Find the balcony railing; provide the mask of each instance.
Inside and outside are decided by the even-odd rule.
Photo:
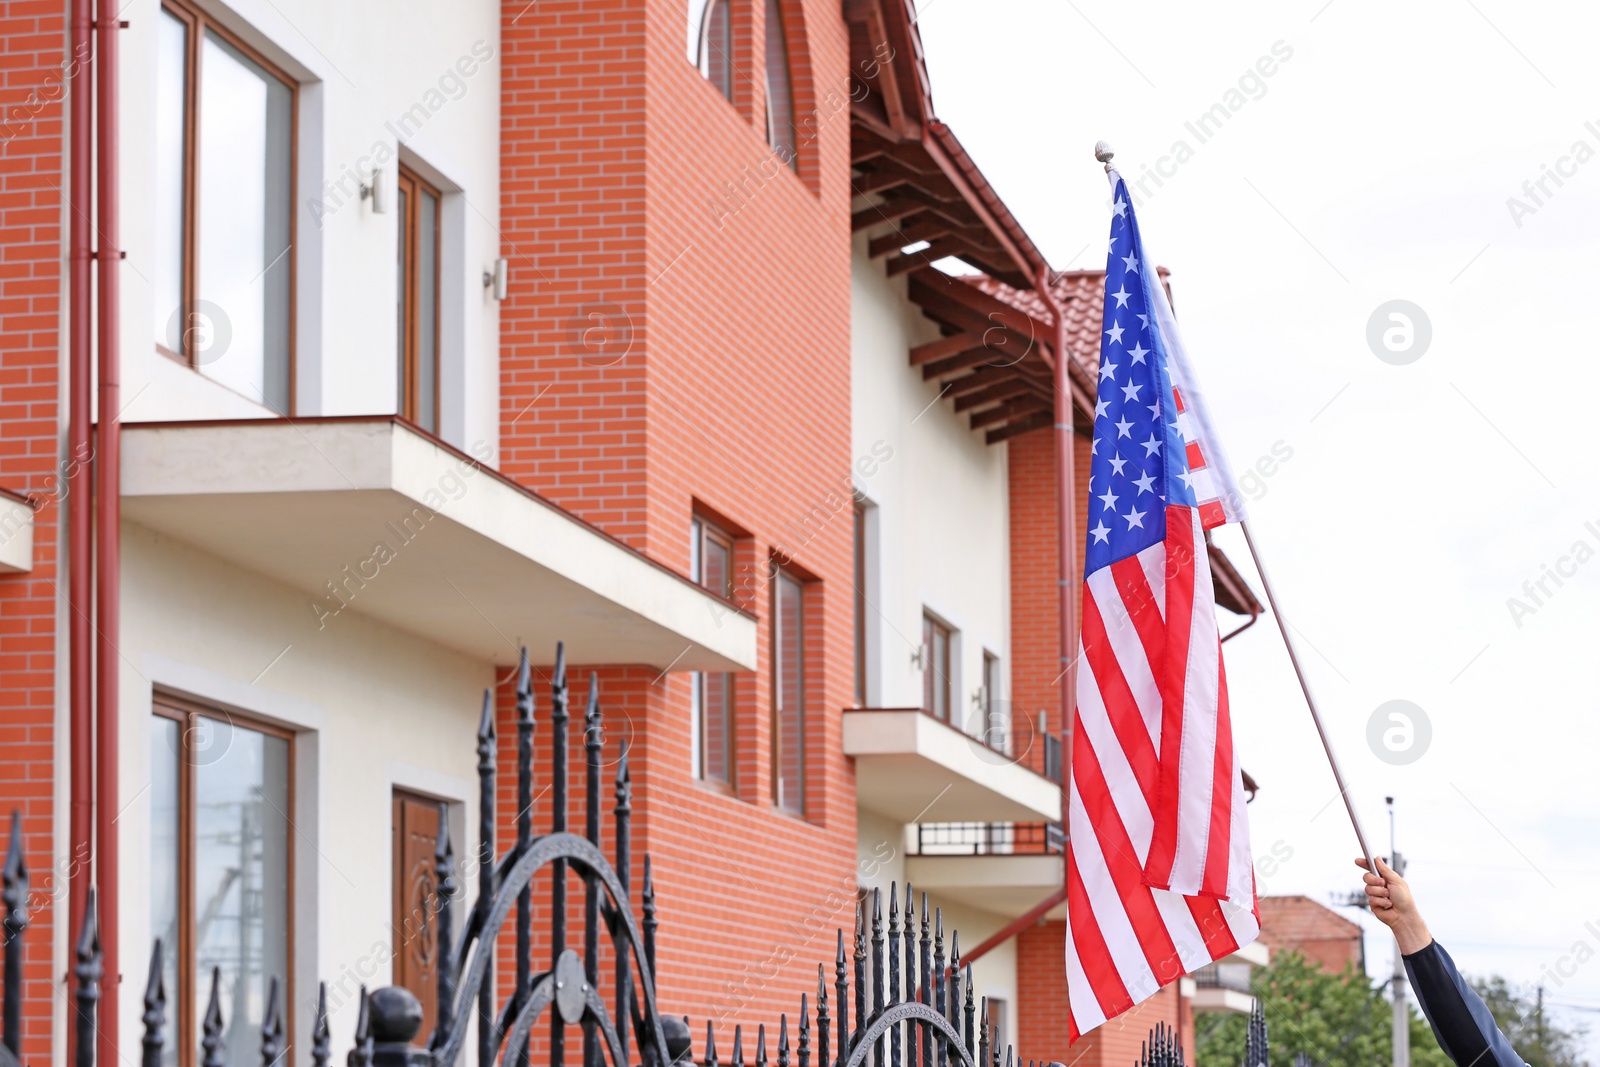
[[[1192,977],[1198,987],[1230,989],[1240,992],[1249,993],[1252,988],[1251,982],[1252,966],[1248,963],[1213,963],[1193,972]]]
[[[998,823],[952,822],[948,823],[924,823],[918,825],[918,850],[921,855],[1029,855],[1060,854],[1064,849],[1065,835],[1059,823]]]

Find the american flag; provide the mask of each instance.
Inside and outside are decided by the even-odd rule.
[[[1114,198],[1089,489],[1081,638],[1072,754],[1067,873],[1069,935],[1066,946],[1071,1040],[1155,993],[1163,986],[1248,944],[1259,932],[1241,775],[1236,761],[1204,530],[1243,518],[1243,509],[1190,370],[1164,289],[1145,256],[1127,185],[1112,171]]]

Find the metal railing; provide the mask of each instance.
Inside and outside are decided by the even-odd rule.
[[[917,830],[919,855],[1025,855],[1060,854],[1064,848],[1065,836],[1060,823],[1000,823],[955,822],[918,824]]]

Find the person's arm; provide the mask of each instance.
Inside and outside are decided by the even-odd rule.
[[[1459,1067],[1527,1067],[1495,1022],[1486,1004],[1460,975],[1448,953],[1434,941],[1415,904],[1408,884],[1380,858],[1376,875],[1369,870],[1364,876],[1371,913],[1394,932],[1417,1001],[1441,1047]],[[1370,865],[1358,859],[1357,864],[1365,869]]]

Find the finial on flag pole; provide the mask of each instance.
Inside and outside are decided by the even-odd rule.
[[[1108,142],[1101,140],[1095,144],[1095,156],[1097,160],[1105,165],[1107,171],[1109,172],[1111,168],[1111,163],[1114,153]]]

